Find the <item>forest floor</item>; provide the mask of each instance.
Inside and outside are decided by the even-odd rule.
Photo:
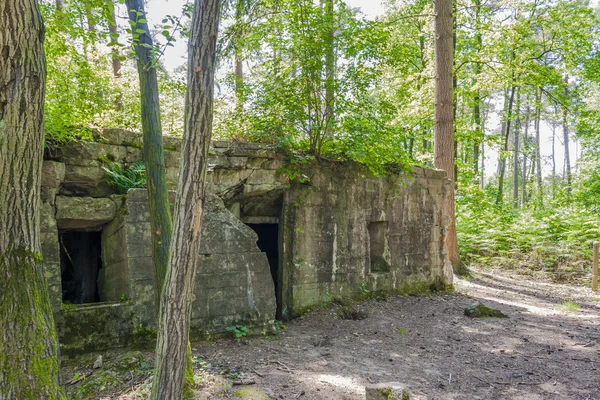
[[[352,305],[358,310],[368,312],[368,318],[360,320],[342,320],[337,315],[341,306],[333,304],[324,309],[289,322],[285,331],[277,337],[245,338],[240,344],[230,339],[193,344],[197,384],[196,399],[227,398],[274,399],[364,399],[364,386],[370,383],[397,381],[406,384],[417,399],[600,399],[600,296],[584,287],[529,280],[507,271],[474,270],[470,280],[455,279],[456,292],[389,297],[384,301],[372,299]],[[110,368],[111,360],[130,359],[130,363],[111,381],[100,387],[91,385],[101,369],[90,368],[97,354],[73,361],[62,370],[68,391],[88,398],[107,399],[145,399],[150,391],[152,352],[104,353],[104,368]],[[471,319],[463,314],[464,308],[476,300],[502,311],[510,318]]]

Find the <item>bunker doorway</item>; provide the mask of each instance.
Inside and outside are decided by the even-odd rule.
[[[63,303],[80,304],[100,302],[97,280],[98,280],[98,273],[102,266],[101,253],[101,232],[91,232],[72,230],[59,231],[61,270],[62,292],[62,297]]]
[[[270,268],[271,276],[273,281],[277,307],[276,310],[276,319],[281,320],[282,318],[282,286],[280,260],[279,225],[275,223],[248,223],[247,225],[257,233],[258,237],[257,244],[260,250],[266,254]]]

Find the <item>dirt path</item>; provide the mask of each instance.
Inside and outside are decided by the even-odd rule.
[[[600,399],[600,298],[588,289],[548,283],[538,283],[510,277],[497,271],[493,273],[478,271],[469,281],[457,280],[457,293],[393,297],[381,302],[371,300],[354,306],[368,312],[368,318],[361,320],[343,320],[338,318],[336,305],[290,322],[281,338],[255,338],[239,344],[231,340],[195,344],[193,351],[198,361],[197,375],[202,381],[197,398],[231,398],[238,391],[253,391],[269,396],[253,398],[302,399],[364,399],[364,384],[391,381],[404,382],[418,399]],[[471,319],[463,315],[464,307],[478,300],[509,314],[508,319]],[[135,387],[133,392],[112,398],[141,398],[147,390],[148,384]]]

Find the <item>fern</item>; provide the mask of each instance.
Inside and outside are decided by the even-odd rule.
[[[129,189],[134,188],[145,188],[147,183],[145,173],[145,166],[143,160],[128,167],[124,167],[107,159],[103,159],[104,166],[102,167],[108,176],[108,182],[114,187],[116,194],[126,194]]]

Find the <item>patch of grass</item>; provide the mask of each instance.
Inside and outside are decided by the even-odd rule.
[[[563,303],[563,307],[564,307],[566,311],[576,311],[580,309],[580,304],[577,303],[569,300],[565,300]]]
[[[398,331],[397,332],[402,335],[406,334],[406,330],[404,328],[400,328],[396,330]]]

